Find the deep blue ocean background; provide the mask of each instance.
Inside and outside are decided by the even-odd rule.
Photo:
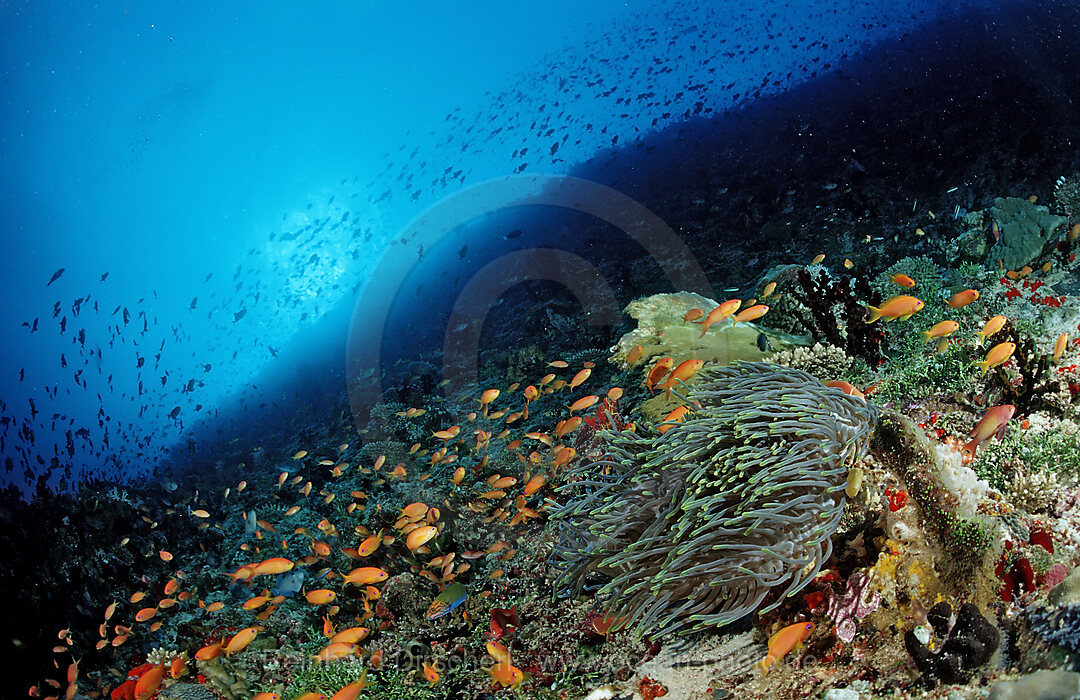
[[[143,479],[163,470],[249,468],[258,453],[282,447],[323,418],[358,411],[346,382],[382,377],[380,389],[417,382],[416,362],[439,369],[452,307],[470,280],[501,273],[484,266],[511,252],[555,248],[588,261],[619,302],[674,286],[661,263],[617,229],[565,206],[512,206],[497,196],[445,231],[433,225],[415,240],[402,233],[411,221],[455,198],[484,197],[487,182],[534,175],[572,175],[611,186],[656,213],[675,231],[707,276],[706,292],[749,285],[773,254],[789,256],[822,245],[834,213],[877,226],[921,198],[967,211],[988,186],[1047,188],[1075,156],[1075,6],[1049,3],[927,2],[549,3],[536,7],[265,2],[259,4],[3,2],[0,6],[0,206],[3,220],[0,402],[4,482],[27,494],[39,486],[70,489],[83,479]],[[495,286],[507,293],[470,317],[483,323],[482,352],[534,341],[584,344],[611,340],[568,286],[510,277]],[[380,367],[348,367],[357,345],[378,344]],[[552,307],[582,332],[550,333]],[[819,211],[821,220],[791,219],[797,210]]]

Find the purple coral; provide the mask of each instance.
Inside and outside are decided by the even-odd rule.
[[[847,590],[842,594],[833,593],[830,597],[828,606],[827,615],[833,620],[837,637],[845,643],[849,643],[854,639],[856,632],[856,620],[865,617],[878,608],[882,596],[879,592],[873,591],[867,600],[866,594],[871,580],[869,576],[860,572],[849,577],[847,584]]]

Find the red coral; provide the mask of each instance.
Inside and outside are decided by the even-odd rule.
[[[1005,294],[1006,300],[1011,300],[1022,295],[1022,293],[1018,290],[1011,288]]]
[[[127,680],[116,688],[110,692],[110,696],[111,700],[135,700],[135,692],[136,680]]]
[[[121,684],[110,693],[111,700],[135,700],[135,692],[137,681],[142,675],[151,669],[156,667],[156,664],[150,663],[146,663],[142,665],[134,668],[128,673],[128,680]]]

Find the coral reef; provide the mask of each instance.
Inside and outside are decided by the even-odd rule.
[[[912,420],[892,410],[885,410],[871,442],[871,451],[878,460],[903,478],[913,499],[923,516],[952,555],[954,564],[962,568],[970,568],[977,564],[990,547],[993,540],[988,524],[980,517],[965,517],[958,513],[959,500],[942,483],[937,453]]]
[[[846,591],[842,594],[834,594],[829,597],[827,614],[833,621],[836,634],[841,641],[849,643],[854,639],[856,631],[856,620],[863,618],[876,610],[881,599],[881,594],[876,591],[868,591],[871,580],[869,576],[860,572],[855,574],[848,579]]]
[[[954,625],[949,626],[952,609],[948,603],[942,602],[934,606],[927,617],[939,641],[937,651],[932,651],[919,639],[914,630],[909,630],[904,637],[905,647],[920,670],[926,676],[938,679],[946,683],[962,683],[977,669],[989,661],[1000,643],[1000,633],[996,627],[985,619],[974,604],[966,603],[959,608]]]
[[[804,308],[793,312],[816,341],[843,348],[847,355],[863,359],[870,367],[875,367],[884,361],[887,345],[885,333],[880,323],[870,324],[864,322],[866,304],[878,304],[882,299],[871,287],[866,276],[862,274],[842,274],[835,277],[824,268],[797,267],[794,272],[798,285],[789,292]]]
[[[1005,269],[1017,269],[1037,258],[1050,243],[1057,229],[1067,223],[1067,218],[1050,214],[1048,207],[1035,204],[1026,199],[1012,197],[994,198],[990,212],[1000,232],[1000,236],[989,251],[989,258],[994,261],[1000,261]]]
[[[843,377],[851,370],[855,360],[849,356],[839,347],[815,343],[810,347],[801,347],[779,352],[770,357],[770,362],[806,372],[824,382],[832,381]]]
[[[1055,204],[1055,209],[1064,213],[1067,217],[1072,218],[1080,213],[1080,173],[1074,173],[1069,176],[1062,176],[1056,181],[1054,190]]]
[[[223,657],[218,657],[212,659],[196,662],[200,674],[205,677],[208,684],[220,695],[228,700],[243,700],[249,696],[249,680],[239,672],[231,661]]]
[[[700,309],[706,314],[718,306],[718,302],[691,292],[657,294],[635,300],[626,307],[625,313],[638,322],[636,329],[624,334],[612,349],[611,363],[623,364],[629,352],[637,345],[643,346],[643,361],[658,356],[671,356],[676,365],[687,359],[703,359],[709,362],[725,365],[740,360],[759,360],[771,352],[759,345],[759,336],[764,334],[768,341],[767,347],[777,351],[809,344],[806,338],[787,334],[750,323],[733,324],[728,321],[712,326],[703,334],[699,325],[682,319],[692,309]]]
[[[201,684],[181,682],[179,683],[174,683],[163,688],[158,695],[158,700],[215,700],[216,696],[211,691]]]
[[[561,586],[575,591],[587,587],[597,574],[611,577],[600,589],[609,611],[623,618],[621,624],[654,634],[724,625],[758,608],[772,591],[783,592],[765,610],[775,607],[811,580],[831,551],[831,537],[843,512],[847,470],[862,452],[877,410],[871,404],[829,388],[807,373],[764,363],[739,363],[730,367],[707,371],[689,397],[698,406],[691,419],[657,437],[608,432],[608,459],[577,469],[559,492],[567,501],[551,514],[563,520],[558,555]]]

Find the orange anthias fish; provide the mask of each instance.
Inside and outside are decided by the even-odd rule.
[[[1067,346],[1069,338],[1068,333],[1061,333],[1056,340],[1052,356],[1052,360],[1055,364],[1059,361]]]
[[[655,384],[669,372],[674,363],[673,357],[664,357],[657,361],[657,362],[649,372],[645,383],[651,394]]]
[[[657,387],[666,390],[667,399],[670,398],[671,389],[675,387],[680,382],[686,382],[696,374],[704,365],[704,360],[698,359],[691,359],[683,362],[671,372],[665,383]]]
[[[705,335],[711,325],[718,323],[734,314],[741,306],[742,300],[738,299],[731,299],[721,304],[712,310],[703,320],[698,322],[702,327],[701,338]]]
[[[686,405],[682,405],[670,412],[664,419],[657,429],[660,434],[664,434],[669,430],[674,427],[676,423],[682,423],[686,415],[690,411],[690,407]]]
[[[386,580],[389,576],[387,572],[379,568],[373,567],[360,567],[353,570],[342,579],[344,583],[348,583],[358,586],[362,586],[373,583],[377,583]]]
[[[160,686],[164,677],[165,671],[164,666],[158,665],[147,671],[140,677],[135,686],[134,693],[136,700],[143,700],[152,696]]]
[[[242,650],[252,642],[258,634],[264,628],[260,626],[256,626],[243,629],[236,633],[223,648],[223,652],[227,656]]]
[[[1002,342],[995,346],[987,353],[986,357],[983,361],[972,363],[983,368],[981,376],[984,376],[988,370],[1004,363],[1015,353],[1016,346],[1014,342]]]
[[[950,308],[960,308],[971,303],[979,298],[979,291],[972,289],[968,289],[957,293],[953,296],[949,303]]]
[[[305,595],[305,599],[311,604],[316,605],[322,605],[332,602],[336,597],[336,592],[326,589],[320,589],[307,592]]]
[[[440,681],[440,676],[435,665],[428,662],[422,662],[424,677],[429,683],[429,689]]]
[[[924,302],[916,297],[905,295],[898,295],[889,299],[879,308],[867,304],[866,307],[870,315],[865,319],[865,323],[872,323],[883,317],[887,321],[908,319],[925,306]]]
[[[804,622],[790,625],[776,632],[768,641],[768,653],[758,664],[764,676],[772,665],[793,649],[800,650],[804,642],[814,630],[814,622]]]
[[[312,658],[319,662],[327,662],[351,656],[355,654],[358,648],[356,644],[341,642],[333,642],[324,648]]]
[[[568,407],[568,411],[572,413],[590,408],[599,401],[599,397],[595,395],[591,395],[580,398]]]
[[[295,564],[290,560],[283,558],[272,558],[263,561],[253,567],[253,576],[266,575],[274,575],[286,572],[294,568]]]
[[[758,304],[749,307],[736,314],[733,320],[734,323],[753,321],[765,315],[769,309],[769,305]]]
[[[913,288],[917,283],[910,277],[901,273],[897,273],[890,276],[890,279],[899,286],[905,288]]]
[[[515,688],[521,685],[524,681],[524,675],[522,671],[516,667],[507,663],[499,663],[494,666],[485,668],[484,671],[488,673],[493,682],[503,687],[510,687]]]
[[[951,320],[944,320],[934,325],[930,330],[923,332],[924,344],[928,342],[932,339],[946,336],[956,331],[959,327],[959,323]]]
[[[343,687],[332,696],[329,700],[357,700],[361,692],[368,687],[375,685],[374,683],[366,681],[366,677],[367,669],[365,668],[362,672],[359,680]]]
[[[981,331],[974,334],[980,338],[980,343],[1001,330],[1008,319],[1002,315],[997,315],[988,320]]]
[[[435,537],[438,533],[438,528],[434,526],[422,526],[411,531],[406,538],[406,546],[410,551],[414,551],[421,546],[425,544]]]
[[[1000,440],[1004,434],[1006,425],[1015,413],[1015,405],[1006,404],[990,408],[977,423],[968,436],[972,439],[962,447],[961,453],[967,461],[973,458],[979,445],[994,435]]]

